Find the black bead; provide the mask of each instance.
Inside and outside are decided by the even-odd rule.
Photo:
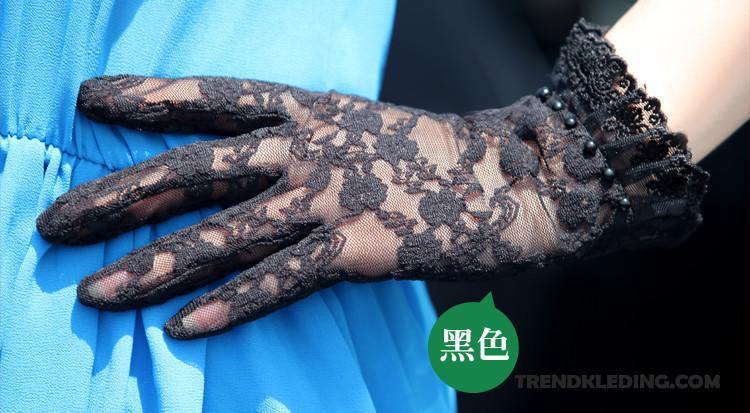
[[[621,199],[620,197],[619,203],[621,207],[628,207],[631,205],[631,201],[626,197],[622,197]]]
[[[566,117],[565,116],[564,123],[567,128],[572,128],[576,126],[577,122],[576,118],[574,116],[570,115]]]
[[[555,111],[558,111],[564,108],[563,102],[558,99],[552,98],[554,99],[550,99],[547,103],[549,107]]]
[[[538,89],[536,94],[538,98],[544,99],[548,98],[551,94],[551,90],[546,86],[544,86]]]
[[[592,140],[590,140],[585,142],[584,147],[585,152],[592,154],[596,151],[597,147],[597,143]]]
[[[614,179],[615,175],[615,171],[611,168],[607,167],[602,170],[602,175],[605,179],[610,180]]]

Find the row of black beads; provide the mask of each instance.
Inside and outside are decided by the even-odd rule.
[[[553,96],[551,89],[544,85],[543,87],[539,88],[536,94],[540,99],[546,103],[548,107],[555,111],[561,111],[564,107],[564,103],[558,98]],[[597,143],[593,140],[589,140],[584,143],[583,151],[589,155],[594,155],[598,147]],[[570,114],[567,114],[564,119],[564,124],[567,129],[571,129],[577,126],[578,122],[574,115]],[[616,175],[614,170],[609,167],[604,167],[601,172],[602,178],[608,181],[613,181]],[[624,196],[617,201],[621,207],[626,208],[631,205],[629,198]]]

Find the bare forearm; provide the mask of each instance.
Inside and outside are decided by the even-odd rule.
[[[701,160],[750,117],[750,3],[745,0],[724,0],[720,1],[698,0],[640,0],[615,25],[607,35],[619,54],[628,62],[629,69],[649,94],[659,98],[671,129],[686,133],[695,161]]]

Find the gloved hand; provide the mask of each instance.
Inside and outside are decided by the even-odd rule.
[[[123,76],[95,78],[82,83],[77,107],[89,118],[142,130],[218,134],[228,138],[186,145],[129,168],[79,186],[57,199],[38,219],[38,229],[46,240],[69,244],[95,243],[145,224],[209,204],[234,205],[196,225],[164,237],[124,257],[81,281],[77,294],[84,304],[107,310],[124,310],[162,302],[240,269],[244,271],[231,281],[191,302],[166,323],[165,330],[176,339],[210,335],[257,318],[337,282],[394,279],[466,279],[480,275],[501,276],[569,258],[586,256],[634,245],[677,239],[691,231],[700,220],[699,206],[705,187],[705,173],[691,164],[684,137],[668,132],[657,100],[646,96],[603,38],[601,30],[581,22],[574,28],[556,66],[553,85],[506,108],[487,110],[464,116],[432,113],[336,93],[318,93],[266,82],[206,77],[170,79]]]

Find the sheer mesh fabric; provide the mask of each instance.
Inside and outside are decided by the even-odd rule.
[[[177,339],[205,336],[257,318],[338,281],[373,281],[385,279],[462,279],[503,276],[571,258],[679,238],[690,232],[700,220],[699,203],[705,188],[705,173],[691,164],[684,137],[669,132],[656,100],[645,95],[597,28],[581,22],[575,26],[556,66],[554,90],[522,98],[510,106],[465,115],[438,114],[332,92],[318,93],[266,82],[210,77],[172,79],[120,76],[91,79],[80,86],[79,109],[91,119],[145,130],[213,133],[227,138],[183,146],[116,173],[72,189],[40,216],[38,226],[45,239],[72,244],[92,243],[203,205],[220,203],[229,207],[195,226],[173,233],[129,254],[81,281],[78,296],[83,303],[108,310],[120,310],[162,302],[239,269],[244,271],[219,288],[194,300],[167,322],[166,331]]]

